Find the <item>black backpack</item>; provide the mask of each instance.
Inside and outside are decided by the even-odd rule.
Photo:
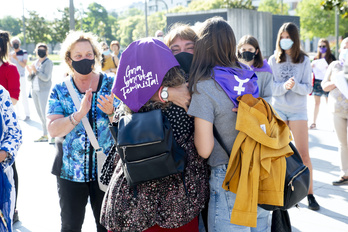
[[[131,187],[144,182],[161,178],[174,174],[183,173],[186,165],[187,155],[183,148],[178,145],[174,138],[172,129],[169,121],[159,108],[148,112],[136,113],[129,115],[125,115],[121,116],[118,122],[110,124],[109,128],[116,143],[117,149],[123,164],[123,170],[128,183]]]

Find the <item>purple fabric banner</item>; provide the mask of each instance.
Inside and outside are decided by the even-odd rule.
[[[255,98],[259,97],[259,91],[257,83],[257,77],[254,71],[246,69],[233,68],[227,67],[216,66],[213,68],[214,74],[214,79],[221,87],[232,101],[237,109],[238,105],[237,97],[247,94],[252,94]]]
[[[130,44],[122,54],[119,65],[114,86],[112,91],[115,95],[118,98],[132,110],[136,112],[153,96],[160,87],[166,73],[174,66],[180,66],[169,48],[164,43],[157,39],[151,38],[144,38]]]

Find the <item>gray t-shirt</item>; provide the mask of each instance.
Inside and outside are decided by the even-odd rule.
[[[233,144],[237,135],[239,131],[235,130],[237,114],[231,110],[234,106],[233,103],[222,89],[212,78],[208,80],[200,81],[197,85],[197,92],[193,93],[188,113],[188,114],[205,120],[210,122],[214,124],[222,139],[225,145],[229,150],[229,155],[224,150],[218,143],[216,138],[214,142],[214,147],[212,152],[208,160],[208,164],[213,167],[224,164],[228,164],[230,153],[232,149]]]
[[[13,58],[12,57],[13,54],[17,52],[13,51],[9,54],[11,54],[11,58],[10,59],[13,64],[15,64],[21,77],[24,77],[25,75],[25,67],[22,67],[18,62],[18,61]],[[23,61],[28,59],[28,55],[26,50],[21,50],[17,53],[17,57],[19,61],[23,62]]]

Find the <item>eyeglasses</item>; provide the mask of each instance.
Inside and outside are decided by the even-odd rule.
[[[324,45],[322,46],[317,46],[320,48],[326,48],[326,46]]]

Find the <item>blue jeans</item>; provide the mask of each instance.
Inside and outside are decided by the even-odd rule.
[[[270,231],[269,219],[270,211],[267,211],[259,207],[257,209],[257,228],[243,226],[232,224],[230,222],[231,215],[234,204],[236,198],[236,194],[232,192],[224,190],[222,186],[225,176],[227,168],[227,165],[220,165],[216,167],[212,167],[211,171],[210,182],[209,180],[210,188],[210,197],[208,213],[208,227],[209,232],[227,232],[231,231],[236,232],[265,232]]]

